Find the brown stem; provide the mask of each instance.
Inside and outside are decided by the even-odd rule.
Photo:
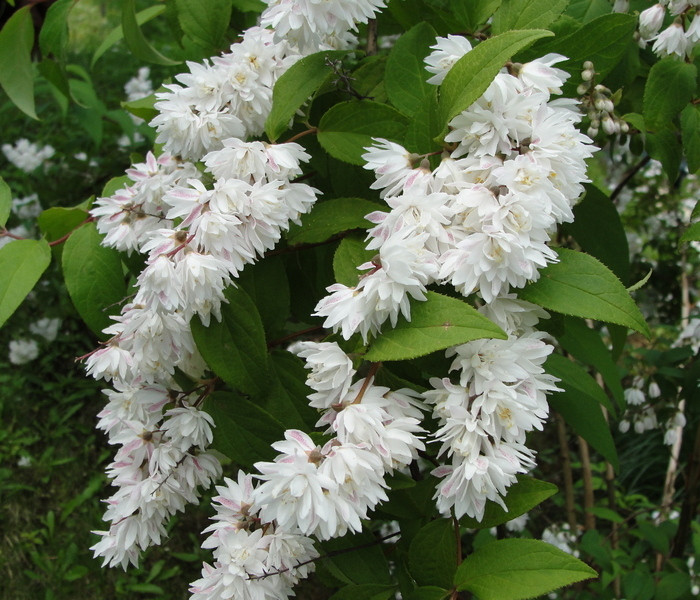
[[[263,574],[264,575],[248,575],[247,580],[255,580],[264,579],[271,576],[280,574],[305,565],[310,564],[318,560],[326,558],[330,558],[350,552],[374,546],[394,537],[399,536],[401,532],[396,532],[377,539],[371,542],[349,548],[341,549],[329,552],[312,559],[300,562],[293,566],[281,569],[277,569]]]
[[[370,368],[356,397],[351,404],[359,404],[361,401],[372,379],[378,370],[381,366],[382,362],[377,362],[371,364]]]
[[[592,511],[595,505],[592,471],[588,444],[584,438],[578,436],[579,449],[582,467],[582,471],[584,490],[584,526],[586,530],[595,529],[596,525],[595,520],[595,516]]]
[[[302,330],[289,334],[277,339],[270,341],[267,345],[268,349],[278,345],[280,345],[288,341],[309,333],[312,333],[320,330],[324,330],[322,326],[314,326],[306,329]]]
[[[315,126],[311,128],[296,134],[284,142],[285,143],[291,143],[307,135],[313,134],[317,134],[318,130]]]
[[[684,486],[687,491],[683,500],[677,533],[672,543],[670,555],[677,558],[685,556],[684,551],[692,531],[693,522],[697,514],[698,506],[700,502],[700,422],[695,434],[694,447],[687,466]]]
[[[629,181],[652,159],[648,154],[638,163],[628,170],[610,195],[610,200],[614,203]]]
[[[453,507],[452,512],[452,518],[455,536],[456,546],[456,551],[457,565],[460,565],[462,562],[462,551],[461,536],[459,520],[456,517],[455,512]]]
[[[578,528],[575,509],[573,476],[565,422],[562,416],[556,413],[558,438],[560,449],[560,455],[564,480],[565,496],[565,504],[567,519],[571,531],[576,532]]]
[[[367,32],[367,37],[366,52],[367,56],[371,56],[376,54],[378,49],[377,40],[377,23],[376,19],[371,19],[368,21]]]

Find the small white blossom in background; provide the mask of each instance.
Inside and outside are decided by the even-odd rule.
[[[546,542],[575,557],[579,557],[580,552],[574,548],[578,539],[578,535],[574,532],[572,532],[568,523],[561,524],[552,524],[543,531],[541,539]]]
[[[50,145],[46,145],[40,148],[37,144],[30,142],[26,138],[21,138],[13,144],[2,144],[2,150],[7,160],[21,170],[27,173],[31,173],[43,164],[55,154],[54,148]]]
[[[38,194],[32,194],[24,198],[17,198],[12,200],[11,211],[19,218],[25,220],[31,220],[36,218],[43,210],[38,198]]]
[[[37,342],[28,338],[9,341],[9,360],[12,364],[19,365],[25,364],[32,361],[38,357],[39,353],[39,348]]]
[[[32,464],[32,460],[30,456],[24,455],[25,456],[21,456],[17,462],[17,466],[21,468],[27,468],[31,466]]]
[[[153,86],[150,80],[150,71],[149,67],[141,67],[139,70],[137,75],[128,80],[124,87],[124,92],[129,102],[143,98],[152,94],[153,92]]]
[[[42,318],[29,325],[30,332],[34,334],[43,337],[48,342],[53,342],[57,337],[60,326],[62,322],[60,318]]]

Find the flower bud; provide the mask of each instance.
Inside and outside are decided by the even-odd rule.
[[[627,13],[629,9],[629,0],[615,0],[613,8],[613,13]]]
[[[629,132],[629,126],[627,122],[621,121],[620,124],[620,131],[625,134]]]
[[[583,95],[587,93],[589,89],[589,85],[585,83],[580,83],[577,88],[577,92],[579,95]]]
[[[583,68],[586,70],[594,70],[594,64],[590,61],[585,61],[583,64]]]
[[[591,70],[587,69],[583,71],[581,75],[581,79],[585,82],[589,81],[593,78],[594,74],[595,73]]]
[[[614,104],[611,99],[606,99],[605,102],[604,110],[609,113],[612,113],[614,110]]]
[[[606,115],[602,121],[602,127],[604,131],[607,135],[611,135],[615,133],[615,124],[613,120],[610,116]]]
[[[587,135],[591,138],[595,138],[598,134],[599,131],[598,128],[592,127],[593,126],[589,127],[587,131]]]

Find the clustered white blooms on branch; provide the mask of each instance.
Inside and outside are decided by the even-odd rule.
[[[380,139],[364,156],[391,211],[371,213],[368,248],[378,252],[355,288],[336,284],[315,308],[327,327],[340,331],[346,339],[359,332],[366,342],[388,320],[395,325],[400,314],[410,319],[410,299],[423,300],[431,283],[451,283],[464,295],[478,294],[484,303],[480,310],[506,330],[509,339],[476,341],[448,350],[460,380],[433,380],[434,389],[424,395],[375,385],[374,368],[359,378],[349,356],[335,343],[300,342],[292,349],[307,361],[310,404],[322,414],[317,424],[332,438],[321,447],[302,431],[290,430],[272,447],[279,453],[274,461],[256,463],[259,476],[243,474],[221,486],[206,548],[213,549],[214,560],[191,587],[194,599],[235,598],[262,600],[288,597],[296,581],[311,572],[316,555],[310,535],[323,540],[360,530],[370,511],[387,498],[385,476],[412,463],[424,448],[423,402],[431,404],[440,429],[431,435],[451,462],[433,471],[443,479],[436,494],[438,509],[481,518],[487,498],[499,502],[516,476],[534,466],[534,455],[524,444],[527,432],[541,427],[547,412],[546,394],[557,387],[541,366],[552,349],[533,328],[545,312],[520,300],[510,291],[538,278],[538,270],[557,258],[547,244],[557,224],[573,220],[572,205],[581,193],[591,141],[575,129],[580,118],[573,101],[551,99],[568,75],[553,66],[564,57],[550,56],[502,71],[480,99],[451,121],[446,141],[454,146],[436,169],[395,143]],[[86,359],[89,373],[113,382],[99,425],[120,448],[108,472],[118,490],[109,500],[105,519],[112,523],[94,549],[109,565],[137,563],[139,550],[161,540],[165,520],[197,497],[198,486],[207,487],[222,471],[208,450],[213,422],[199,406],[209,384],[181,391],[172,379],[175,367],[196,378],[205,370],[189,329],[190,318],[219,318],[225,289],[245,266],[274,246],[290,223],[311,209],[317,190],[293,181],[309,156],[295,143],[272,145],[245,139],[260,134],[270,108],[273,83],[297,58],[317,50],[353,44],[355,24],[371,18],[384,3],[376,0],[270,1],[258,27],[250,28],[228,54],[189,67],[155,104],[160,113],[152,122],[166,153],[128,171],[133,184],[98,202],[93,212],[109,246],[148,254],[146,266],[138,278],[136,295],[106,331],[113,339]],[[434,83],[440,83],[451,66],[472,47],[463,37],[440,38],[426,61]],[[187,161],[202,161],[204,175]]]
[[[643,48],[648,43],[654,41],[652,48],[654,53],[661,57],[674,56],[680,59],[690,59],[696,46],[700,40],[700,0],[663,0],[641,12],[639,16],[639,43]],[[661,32],[667,12],[673,17],[673,21]]]

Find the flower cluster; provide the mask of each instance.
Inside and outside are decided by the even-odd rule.
[[[654,41],[652,49],[659,57],[674,56],[680,59],[690,59],[696,46],[700,40],[700,14],[698,10],[700,3],[696,0],[663,0],[641,12],[639,16],[639,28],[640,44],[643,48],[649,42]],[[668,10],[674,18],[673,22],[667,27],[661,31]]]
[[[26,173],[30,173],[36,170],[39,166],[43,164],[55,154],[54,148],[50,145],[46,145],[40,148],[37,144],[31,142],[24,137],[16,141],[14,145],[10,144],[2,144],[2,150],[7,160],[19,169]]]

